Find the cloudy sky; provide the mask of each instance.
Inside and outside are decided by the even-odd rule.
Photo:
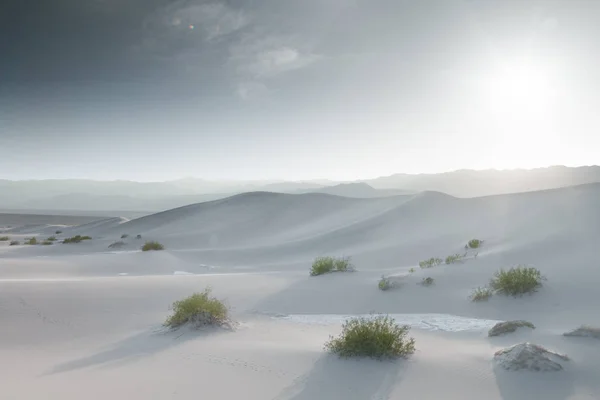
[[[527,168],[559,164],[580,165],[600,163],[600,47],[600,1],[584,0],[175,0],[60,0],[31,2],[11,0],[0,10],[0,179],[68,178],[162,180],[191,176],[210,179],[350,179],[374,177],[399,172],[438,172],[464,168]]]

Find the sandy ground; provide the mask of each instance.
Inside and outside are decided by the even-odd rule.
[[[0,241],[0,368],[2,399],[240,399],[306,400],[319,399],[550,399],[600,399],[600,342],[590,339],[562,337],[562,333],[583,324],[599,325],[597,244],[600,234],[600,185],[588,185],[569,189],[472,199],[457,199],[438,193],[383,199],[348,199],[330,196],[253,194],[177,209],[132,220],[116,218],[64,227],[62,236],[80,233],[94,237],[91,241],[72,245],[12,246]],[[397,361],[340,360],[323,352],[323,345],[330,335],[338,335],[344,316],[384,312],[411,326],[418,350],[410,359]],[[167,331],[161,326],[172,302],[211,285],[216,296],[226,300],[239,324],[235,331]],[[547,278],[544,287],[535,295],[518,298],[493,297],[488,303],[470,303],[467,298],[473,288],[484,285],[497,269],[519,263],[537,266]],[[496,350],[525,340],[537,343],[572,357],[559,373],[510,372],[497,369],[491,359]],[[358,272],[309,278],[308,270],[313,257],[325,254],[353,256]],[[463,263],[420,270],[418,260],[462,252],[466,240],[476,237],[487,241],[477,254]],[[0,233],[18,241],[36,234],[40,240],[54,233],[57,227],[46,221],[7,224],[0,215]],[[538,329],[488,339],[487,331],[495,322],[512,319],[529,319]],[[398,275],[403,283],[400,289],[384,293],[376,288],[381,274]],[[146,239],[157,239],[167,246],[164,252],[140,253],[139,248]],[[121,250],[107,249],[125,233],[130,234]],[[437,280],[431,288],[417,285],[427,275]]]

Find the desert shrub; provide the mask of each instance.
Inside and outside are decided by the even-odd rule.
[[[60,230],[56,230],[58,231],[55,231],[56,236],[57,235],[62,234],[62,231]]]
[[[353,271],[354,268],[350,261],[350,257],[346,257],[340,258],[327,256],[325,257],[317,257],[314,261],[311,267],[310,274],[312,276],[316,276],[325,274],[333,272],[344,272]]]
[[[52,242],[57,240],[55,236],[52,236],[46,239],[46,241],[48,241]]]
[[[486,287],[479,287],[474,290],[470,296],[470,300],[474,302],[486,301],[493,296],[493,292],[490,288]]]
[[[62,243],[66,244],[73,243],[79,243],[86,240],[90,240],[93,239],[89,236],[85,236],[77,235],[72,237],[64,239]]]
[[[142,246],[141,250],[144,251],[159,251],[164,250],[164,245],[156,241],[148,241]]]
[[[10,239],[10,237],[6,236],[1,236],[0,239],[0,241],[9,241]]]
[[[121,237],[121,239],[124,239],[128,237],[130,235],[126,234],[122,234]]]
[[[11,241],[9,245],[12,246],[20,245],[20,242],[15,240],[14,240],[12,241]]]
[[[108,248],[120,248],[126,245],[126,243],[122,241],[118,241],[109,245]]]
[[[457,253],[457,254],[447,256],[445,260],[445,264],[450,264],[458,262],[462,260],[463,259],[463,255]]]
[[[136,239],[142,239],[142,235],[138,234],[136,237]]]
[[[24,244],[29,245],[37,245],[38,243],[37,239],[35,237],[31,237],[33,238],[26,239],[24,243]]]
[[[432,267],[440,265],[443,261],[442,259],[438,258],[430,258],[430,259],[422,261],[419,262],[420,269],[421,268],[432,268]]]
[[[347,320],[342,327],[342,332],[339,337],[335,338],[331,336],[329,340],[325,345],[326,350],[341,357],[370,357],[379,359],[384,358],[393,358],[411,355],[415,350],[415,339],[407,337],[410,327],[398,325],[395,320],[388,316],[371,316],[369,317],[357,317]]]
[[[425,286],[431,286],[434,282],[434,278],[428,277],[424,278],[423,279],[421,282],[422,285]]]
[[[44,241],[40,244],[45,245],[53,245],[53,241],[47,240]]]
[[[396,288],[400,286],[399,282],[391,279],[388,277],[382,276],[379,282],[378,283],[378,288],[383,291],[390,290]]]
[[[211,289],[207,288],[202,293],[195,293],[188,297],[182,300],[174,302],[172,306],[173,314],[166,319],[164,325],[172,328],[176,328],[187,323],[191,323],[198,327],[209,325],[210,326],[221,326],[229,323],[229,311],[226,305],[221,301],[211,296]]]
[[[515,296],[535,292],[538,288],[542,286],[542,282],[543,278],[540,271],[532,267],[517,266],[508,270],[502,269],[496,273],[490,282],[490,287],[498,293]]]
[[[478,239],[471,239],[467,244],[468,248],[475,249],[480,247],[483,243],[483,241]]]
[[[410,272],[411,274],[416,272],[415,268],[410,268],[409,270],[409,274]]]

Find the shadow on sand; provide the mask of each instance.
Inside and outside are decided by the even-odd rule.
[[[570,398],[574,393],[574,377],[572,372],[568,368],[562,371],[550,372],[508,371],[498,366],[494,366],[494,372],[499,392],[503,400],[528,400],[533,399],[556,400],[565,400]]]
[[[380,361],[369,359],[354,360],[350,359],[341,359],[329,353],[319,358],[309,373],[297,379],[291,386],[287,388],[272,400],[313,400],[318,399],[371,400],[384,400],[389,399],[394,387],[401,378],[401,371],[405,369],[407,361],[402,359],[395,361]]]
[[[155,329],[151,331],[146,331],[129,337],[115,344],[108,349],[92,355],[57,365],[44,375],[51,375],[96,366],[103,366],[107,367],[135,361],[141,358],[147,357],[198,338],[225,332],[229,332],[229,330],[221,328],[209,328],[197,330],[189,327],[184,327],[175,330],[163,329]]]

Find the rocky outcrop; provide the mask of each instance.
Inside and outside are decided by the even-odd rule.
[[[570,332],[568,332],[563,334],[564,336],[579,337],[589,337],[597,339],[600,339],[600,328],[588,326],[582,326]]]
[[[540,371],[558,371],[564,369],[558,361],[567,361],[570,359],[565,355],[550,351],[538,345],[530,343],[522,343],[497,351],[494,356],[494,359],[499,366],[507,370],[515,371],[519,370]]]
[[[515,332],[518,328],[525,327],[535,329],[535,326],[531,323],[527,321],[521,320],[512,321],[500,322],[495,325],[489,330],[488,335],[490,337],[503,335],[503,334]]]

